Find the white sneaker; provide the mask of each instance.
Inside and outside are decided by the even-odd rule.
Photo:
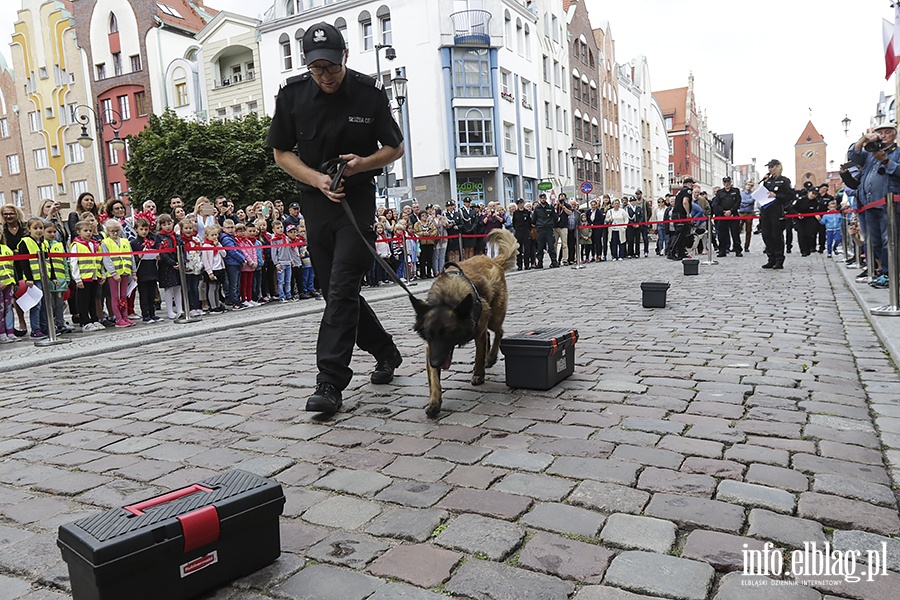
[[[204,311],[195,309],[190,311],[190,316],[193,317],[198,317],[202,315]]]

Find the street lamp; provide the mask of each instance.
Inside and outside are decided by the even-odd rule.
[[[408,82],[407,78],[399,74],[399,68],[398,70],[398,74],[393,77],[391,82],[393,90],[393,94],[397,101],[399,109],[402,109],[407,97],[407,90]]]
[[[575,191],[576,179],[577,179],[576,166],[577,157],[576,153],[578,149],[574,143],[568,149],[572,161],[573,169],[572,177],[573,183],[573,197],[576,193]]]
[[[847,115],[845,113],[845,117],[841,122],[843,126],[845,137],[848,136],[850,124],[851,124],[851,121]]]
[[[383,83],[383,81],[380,66],[380,54],[381,50],[385,49],[385,56],[387,60],[392,61],[396,58],[396,52],[392,45],[388,44],[377,44],[374,46],[376,62],[376,74],[375,78],[379,83]],[[385,203],[387,206],[388,173],[387,166],[382,168],[382,177],[384,181],[384,191]]]
[[[109,143],[110,149],[118,153],[125,149],[125,141],[120,138],[119,129],[122,119],[120,114],[115,109],[109,108],[103,111],[105,122],[98,117],[98,112],[86,105],[77,105],[74,110],[76,117],[81,124],[81,133],[77,140],[80,145],[86,149],[91,147],[94,140],[89,134],[87,126],[91,118],[83,112],[79,114],[79,110],[89,111],[94,117],[98,134],[102,141],[103,126],[109,126],[113,131],[113,138]],[[98,148],[100,160],[101,175],[103,182],[105,196],[109,197],[113,196],[110,189],[107,176],[103,144],[101,143]]]
[[[598,194],[602,199],[602,196],[605,192],[605,175],[603,167],[601,154],[602,150],[602,143],[599,139],[595,139],[592,143],[594,149],[595,159],[598,165],[598,169],[600,170],[600,189]]]

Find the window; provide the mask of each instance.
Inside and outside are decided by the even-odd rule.
[[[184,18],[176,9],[168,5],[161,3],[157,2],[158,7],[164,14],[180,19]]]
[[[514,128],[513,124],[504,122],[503,126],[504,138],[504,151],[508,153],[514,153],[515,151]]]
[[[0,137],[5,138],[10,137],[8,123],[8,119],[3,117],[0,121]]]
[[[60,112],[65,125],[72,125],[78,123],[78,118],[76,108],[78,105],[75,103],[68,103],[65,107],[61,107]]]
[[[559,32],[559,24],[557,16],[553,15],[551,23],[551,34],[553,41],[558,42],[560,41]]]
[[[567,110],[563,109],[563,131],[566,135],[567,134],[569,133],[568,124],[568,117]]]
[[[109,24],[109,33],[111,34],[118,33],[119,29],[118,25],[117,18],[114,13],[110,13]]]
[[[101,101],[101,109],[104,123],[111,123],[114,119],[113,109],[112,104],[112,99],[108,98]]]
[[[557,106],[556,109],[556,130],[558,131],[562,131],[562,111],[561,107]]]
[[[188,98],[187,87],[185,82],[175,83],[176,106],[184,106],[188,104]]]
[[[374,49],[373,34],[373,28],[371,20],[369,20],[360,22],[363,51]]]
[[[515,190],[514,181],[513,177],[506,175],[508,176],[504,176],[504,197],[507,204],[515,202]]]
[[[392,25],[391,16],[381,17],[382,44],[388,45],[392,45]]]
[[[84,148],[77,142],[72,143],[67,143],[66,148],[66,152],[67,164],[81,163],[84,162]]]
[[[548,56],[543,56],[542,64],[543,72],[543,80],[547,83],[551,83],[550,74],[550,64]]]
[[[227,110],[224,108],[220,108],[218,109],[217,110],[217,116],[221,121],[227,120]]]
[[[563,175],[567,175],[567,168],[568,168],[563,151],[559,150],[557,153],[557,158],[558,174],[562,176]]]
[[[564,92],[567,91],[567,78],[566,71],[565,67],[562,67],[561,70],[561,77],[560,77],[562,89]]]
[[[123,121],[131,118],[130,101],[128,95],[118,96],[119,106],[119,112]]]
[[[281,47],[282,63],[283,71],[288,71],[292,69],[292,44],[290,38],[287,33],[283,33],[278,40]]]
[[[23,190],[13,190],[12,193],[13,202],[15,206],[20,208],[24,208],[24,197]]]
[[[63,182],[58,182],[57,185],[57,189],[58,193],[63,194],[67,193],[66,192],[65,183]]]
[[[54,188],[51,184],[47,186],[39,186],[38,191],[39,199],[43,201],[44,200],[55,200]]]
[[[530,100],[531,96],[530,95],[531,82],[523,78],[522,81],[522,104],[527,108],[531,108]]]
[[[117,77],[123,74],[123,66],[121,57],[121,53],[113,53],[112,57],[113,57],[114,73]]]
[[[258,111],[258,103],[255,101],[251,101],[253,102],[248,102],[247,107],[247,112],[250,113],[257,113]]]
[[[673,129],[674,125],[674,117],[671,115],[665,117],[665,123],[666,129],[670,131]]]
[[[113,197],[117,199],[121,199],[122,195],[122,186],[121,182],[114,182],[110,185],[112,186]]]
[[[71,189],[72,193],[76,198],[82,194],[88,191],[88,184],[87,180],[80,180],[71,182]]]
[[[495,154],[492,133],[492,121],[490,115],[490,109],[470,108],[456,108],[458,154],[462,156],[483,156]]]
[[[134,93],[135,105],[136,111],[138,116],[147,116],[145,93],[146,92],[140,91]]]
[[[553,174],[553,152],[551,148],[547,148],[547,166],[548,174]]]
[[[40,113],[35,111],[28,113],[30,128],[30,132],[40,132],[42,128],[42,121]]]
[[[576,118],[574,124],[574,128],[573,135],[575,139],[582,139],[582,130],[581,119]]]
[[[5,205],[6,201],[4,192],[0,192],[0,205]]]
[[[345,44],[345,48],[349,48],[349,42],[347,32],[347,25],[345,19],[340,17],[335,21],[334,26],[340,33],[343,39]]]
[[[549,102],[545,102],[545,127],[551,130],[552,126],[552,115],[551,106]]]
[[[140,72],[142,69],[141,55],[133,55],[130,57],[131,65],[131,72]]]
[[[453,66],[454,97],[476,97],[487,98],[491,97],[490,74],[487,49],[471,49],[457,48]]]
[[[580,87],[578,84],[578,77],[573,74],[574,81],[572,87],[572,94],[574,100],[581,100],[581,94]]]
[[[554,83],[556,87],[560,87],[560,65],[558,61],[554,60],[553,62],[554,78]]]
[[[115,165],[119,164],[119,155],[117,150],[112,147],[111,142],[107,142],[107,151],[109,159],[109,165]]]
[[[501,70],[501,93],[511,95],[510,83],[511,75],[508,71]]]
[[[13,175],[21,172],[19,158],[17,154],[7,156],[7,161],[9,174]]]
[[[234,119],[240,119],[242,116],[242,104],[232,105],[232,115]]]
[[[34,157],[35,165],[36,169],[42,169],[49,168],[48,156],[46,148],[42,148],[34,150]]]
[[[473,204],[478,203],[484,204],[485,199],[484,193],[485,189],[483,178],[479,177],[465,177],[457,179],[457,193],[472,200]]]
[[[531,130],[525,129],[523,133],[523,147],[525,156],[529,158],[534,158],[532,140],[533,136],[533,132]]]
[[[510,15],[507,10],[505,14],[504,29],[504,44],[507,49],[512,50],[512,24]]]
[[[97,80],[102,80],[106,78],[106,70],[105,63],[101,63],[96,65]]]

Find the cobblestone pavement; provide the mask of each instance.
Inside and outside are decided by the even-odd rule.
[[[284,486],[287,502],[281,522],[282,557],[273,566],[205,596],[217,600],[303,599],[370,600],[454,597],[520,600],[759,599],[895,599],[900,580],[900,526],[895,483],[900,469],[900,377],[832,260],[789,256],[783,272],[762,271],[759,252],[702,267],[698,277],[683,277],[680,266],[661,258],[511,274],[508,333],[546,325],[578,328],[575,374],[548,392],[507,389],[502,359],[479,388],[468,383],[474,350],[456,351],[457,363],[445,379],[444,410],[436,421],[424,417],[427,389],[421,344],[410,329],[412,311],[406,298],[387,298],[374,304],[407,359],[387,387],[368,384],[371,357],[355,356],[357,372],[337,418],[320,422],[302,410],[315,376],[313,350],[318,315],[307,314],[157,343],[149,333],[141,346],[4,373],[0,420],[0,594],[5,599],[48,600],[68,598],[68,574],[55,543],[57,526],[100,510],[126,504],[236,467],[273,477]],[[783,571],[754,577],[741,575],[743,550],[763,551],[766,541],[787,552],[829,542],[831,551],[883,550],[885,573],[861,578],[826,576],[814,565],[804,573],[786,557]],[[640,281],[670,280],[667,309],[642,309]],[[855,572],[871,570],[864,551]]]

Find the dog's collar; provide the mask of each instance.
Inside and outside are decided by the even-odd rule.
[[[463,271],[459,264],[455,262],[446,262],[442,274],[454,274],[446,270],[449,268],[455,269],[455,274],[461,277],[467,281],[473,290],[474,298],[474,304],[472,313],[473,317],[473,321],[476,325],[480,318],[482,309],[482,305],[480,293],[475,285],[471,280]]]

